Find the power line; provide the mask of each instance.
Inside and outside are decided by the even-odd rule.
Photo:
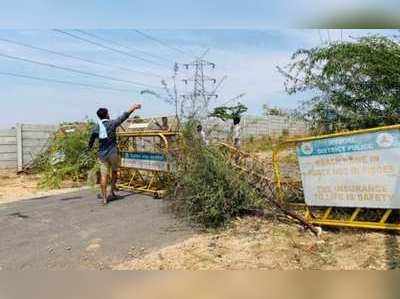
[[[60,29],[53,29],[53,31],[61,33],[67,35],[71,37],[97,46],[117,53],[136,59],[143,61],[147,63],[154,64],[154,65],[166,67],[166,65],[155,62],[135,55],[131,54],[127,52],[116,49],[112,47],[110,47],[101,43],[90,40],[85,38]]]
[[[0,38],[0,42],[1,41],[17,45],[28,48],[45,52],[60,56],[61,56],[77,60],[85,62],[92,64],[103,66],[110,68],[114,68],[135,73],[139,73],[145,75],[153,76],[161,78],[163,76],[149,72],[147,72],[139,71],[124,67],[120,66],[112,65],[99,62],[88,59],[75,56],[56,51],[39,47],[24,43],[3,38]]]
[[[70,72],[86,75],[101,78],[119,82],[127,83],[135,85],[153,88],[157,88],[161,89],[162,88],[158,87],[133,81],[122,79],[117,78],[93,73],[79,70],[67,67],[60,66],[52,64],[20,57],[9,55],[0,52],[0,56],[3,57],[15,60],[17,60],[30,63],[48,67],[53,68],[59,69]]]
[[[183,79],[183,83],[193,82],[193,91],[188,94],[182,95],[181,96],[183,99],[181,107],[185,108],[184,105],[188,103],[187,112],[188,116],[191,117],[197,116],[204,117],[208,113],[209,103],[212,98],[216,98],[219,96],[215,93],[218,86],[211,92],[207,91],[206,82],[211,82],[215,85],[217,83],[216,79],[206,76],[206,69],[209,68],[215,69],[215,63],[210,62],[203,59],[197,59],[194,61],[183,65],[187,70],[192,68],[194,72],[192,78]],[[184,114],[185,110],[181,112]]]
[[[221,106],[224,106],[230,103],[231,102],[232,102],[240,98],[241,98],[246,95],[246,93],[243,93],[239,94],[239,95],[232,98],[228,100],[221,104]]]
[[[224,75],[217,85],[216,85],[214,89],[211,93],[211,94],[215,94],[222,85],[223,82],[227,79],[227,75]]]
[[[210,48],[208,48],[197,58],[202,59],[207,55],[210,50]]]
[[[129,47],[118,42],[116,42],[112,40],[101,37],[96,34],[88,32],[83,30],[75,29],[74,31],[78,32],[82,34],[86,35],[99,40],[102,41],[110,43],[126,49],[132,51],[136,51],[154,58],[158,59],[171,63],[171,61],[170,61],[164,57],[156,55],[146,51],[136,48],[131,46]]]
[[[134,31],[148,39],[156,42],[164,46],[181,54],[190,55],[188,54],[183,50],[177,47],[173,46],[171,46],[167,43],[148,34],[136,29],[134,29]]]
[[[4,72],[0,72],[0,75],[16,77],[21,78],[31,79],[41,81],[57,83],[61,84],[72,85],[90,88],[108,90],[112,91],[125,92],[130,92],[128,93],[135,92],[139,92],[136,90],[137,91],[126,89],[122,89],[102,86],[83,83],[81,83],[70,81],[61,80],[46,78],[27,75],[21,74],[12,73]]]

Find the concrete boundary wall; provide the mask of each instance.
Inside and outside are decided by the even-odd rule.
[[[17,168],[17,146],[16,133],[16,129],[6,129],[4,130],[0,130],[0,168],[4,169],[11,168]]]
[[[264,136],[268,136],[275,137],[286,134],[290,136],[303,136],[307,134],[308,130],[306,125],[304,122],[281,116],[270,116],[266,117],[248,116],[244,116],[241,121],[242,137],[244,138],[248,138],[252,137],[257,138]],[[211,119],[206,122],[206,127],[211,133],[211,137],[222,138],[226,138],[229,134],[232,123],[231,121],[224,122],[218,119]]]
[[[57,130],[57,126],[53,125],[42,125],[22,124],[18,124],[13,128],[0,130],[0,169],[22,170],[24,166],[31,162],[34,157],[43,150],[45,149],[52,134]]]

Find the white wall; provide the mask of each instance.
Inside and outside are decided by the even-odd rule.
[[[58,126],[50,125],[41,125],[17,124],[15,128],[4,130],[0,130],[0,169],[15,169],[22,170],[22,167],[26,165],[41,151],[47,146],[49,139],[56,130]]]

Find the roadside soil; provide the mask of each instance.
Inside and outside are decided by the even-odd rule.
[[[5,203],[31,198],[60,194],[81,190],[83,186],[72,182],[65,182],[61,189],[46,190],[38,187],[38,184],[40,180],[40,175],[28,174],[17,174],[13,171],[9,170],[9,171],[2,170],[0,173],[0,204]]]
[[[298,225],[281,223],[257,218],[245,218],[236,220],[227,230],[205,233],[200,233],[180,243],[150,253],[142,257],[116,265],[113,269],[124,270],[151,270],[155,269],[174,270],[183,269],[187,270],[254,269],[271,269],[278,270],[301,269],[343,270],[364,269],[394,269],[400,267],[399,235],[382,232],[341,229],[342,230],[325,230],[319,239],[307,231],[303,231]]]

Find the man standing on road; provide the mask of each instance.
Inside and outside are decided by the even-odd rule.
[[[125,112],[121,116],[114,120],[110,120],[108,109],[104,108],[99,108],[97,112],[98,120],[98,124],[93,130],[89,142],[89,149],[93,149],[92,148],[96,139],[99,139],[99,150],[98,154],[100,163],[101,183],[101,191],[104,205],[108,203],[107,189],[109,172],[111,168],[111,189],[110,196],[111,198],[116,197],[115,193],[116,189],[117,172],[119,165],[119,159],[117,145],[116,129],[136,110],[141,108],[141,104],[134,104]]]

